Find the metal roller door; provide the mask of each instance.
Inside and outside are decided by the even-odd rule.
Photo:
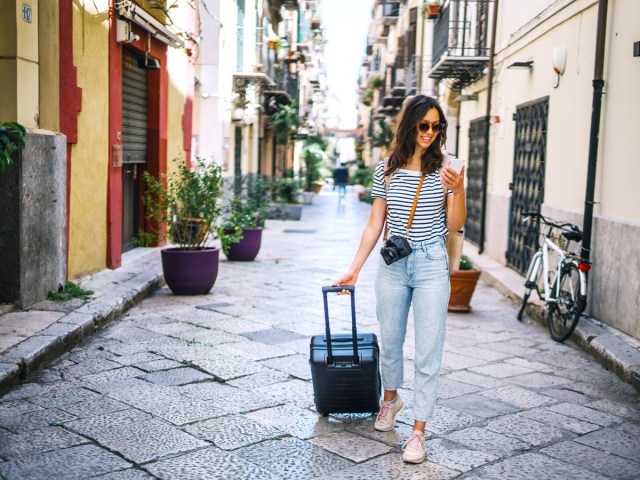
[[[142,174],[147,167],[147,137],[148,125],[147,117],[148,113],[147,104],[148,99],[147,76],[147,71],[137,66],[137,57],[125,50],[123,54],[122,85],[122,146],[123,152],[122,187],[123,197],[122,228],[123,252],[136,247],[135,238],[141,225],[140,219],[142,208]]]

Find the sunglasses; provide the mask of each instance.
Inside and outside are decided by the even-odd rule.
[[[440,133],[444,128],[445,125],[442,123],[435,123],[431,124],[428,122],[420,122],[417,126],[418,130],[422,133],[426,133],[431,129],[436,133]]]

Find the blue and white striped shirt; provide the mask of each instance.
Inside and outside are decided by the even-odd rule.
[[[397,169],[391,180],[388,193],[386,189],[384,174],[384,158],[378,164],[375,170],[372,191],[372,198],[387,199],[387,222],[389,230],[389,236],[394,235],[405,236],[406,229],[416,191],[421,177],[421,172],[404,169]],[[416,242],[427,241],[447,234],[443,188],[439,170],[426,176],[420,193],[409,236],[410,240]],[[448,194],[452,194],[449,189]]]

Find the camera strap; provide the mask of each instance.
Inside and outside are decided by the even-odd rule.
[[[408,223],[406,229],[406,236],[408,237],[417,205],[420,192],[425,178],[425,174],[422,174],[417,188],[409,218]],[[395,172],[395,171],[388,174],[390,175],[385,175],[385,189],[388,194],[391,180]],[[387,214],[385,218],[385,229],[383,239],[386,243],[388,236],[388,205],[387,207]],[[384,164],[385,172],[388,167],[389,158],[387,157]]]

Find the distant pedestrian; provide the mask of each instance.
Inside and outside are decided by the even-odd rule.
[[[346,188],[348,183],[349,175],[348,168],[341,164],[340,166],[334,169],[333,175],[334,185],[338,187],[339,198],[342,199],[346,196]]]
[[[466,216],[463,170],[458,174],[451,168],[442,168],[444,157],[441,148],[445,145],[447,123],[442,109],[434,98],[418,95],[406,104],[394,137],[389,158],[380,161],[375,171],[372,193],[374,200],[370,216],[353,261],[347,272],[336,281],[333,285],[355,285],[360,271],[377,242],[386,222],[390,237],[385,246],[386,259],[380,258],[375,284],[377,316],[380,328],[381,351],[380,363],[384,394],[374,427],[378,431],[392,431],[404,405],[397,391],[403,384],[403,351],[409,308],[413,306],[415,329],[414,431],[403,447],[403,460],[408,463],[421,463],[426,458],[425,427],[433,412],[445,333],[445,323],[450,290],[448,261],[446,247],[447,224],[457,230],[463,226]],[[399,255],[389,251],[390,244],[397,241]],[[416,197],[415,217],[411,223],[409,217]],[[446,186],[447,214],[445,218],[445,190]]]

